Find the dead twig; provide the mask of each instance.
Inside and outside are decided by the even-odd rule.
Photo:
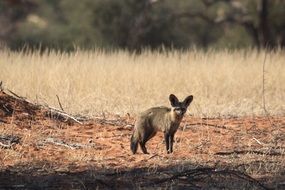
[[[265,51],[265,55],[263,63],[262,74],[263,75],[262,78],[262,96],[263,104],[263,108],[267,116],[268,114],[268,112],[266,108],[265,92],[265,65],[267,54]]]
[[[270,118],[270,114],[266,107],[266,103],[265,92],[266,94],[265,89],[266,91],[265,86],[266,80],[265,75],[266,71],[265,70],[265,66],[267,54],[267,52],[265,52],[264,61],[263,60],[262,75],[262,97],[263,109],[267,118],[271,125],[271,126],[275,126],[274,125],[271,120]]]
[[[146,160],[149,160],[157,156],[160,156],[157,154],[155,154],[151,156]]]
[[[257,140],[254,136],[253,139],[254,140],[259,144],[263,146],[264,144],[265,143],[261,143],[258,139]]]
[[[3,91],[3,87],[2,84],[3,84],[1,80],[0,83],[0,91]]]
[[[58,95],[56,95],[59,105],[62,111],[64,111],[63,107],[61,103]]]
[[[7,89],[11,94],[20,99],[26,101],[26,98],[23,97],[18,95],[12,91],[8,89]]]

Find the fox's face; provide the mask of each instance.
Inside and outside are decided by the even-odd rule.
[[[186,97],[184,101],[180,102],[176,96],[172,94],[170,94],[169,98],[172,108],[172,113],[176,116],[174,117],[178,119],[182,119],[182,118],[186,112],[188,107],[193,100],[193,96],[191,95],[187,97]]]

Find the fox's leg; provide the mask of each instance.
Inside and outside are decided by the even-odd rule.
[[[135,134],[135,132],[134,132],[131,138],[130,146],[131,150],[133,153],[134,154],[137,152],[138,144],[139,141]]]
[[[145,146],[146,142],[150,139],[151,135],[151,133],[146,131],[144,131],[144,132],[141,139],[140,144],[140,148],[141,146],[142,151],[144,154],[148,154],[147,150]]]
[[[169,147],[170,143],[169,145],[170,141],[170,137],[169,133],[165,132],[164,134],[164,138],[165,140],[167,153],[170,153]]]
[[[174,135],[175,134],[171,134],[169,140],[170,138],[170,153],[174,152],[173,151]]]
[[[144,154],[148,154],[147,150],[145,146],[145,143],[147,142],[141,142],[140,143],[139,142],[141,149]]]
[[[148,154],[147,150],[145,146],[145,145],[147,142],[148,141],[154,136],[155,136],[156,132],[150,127],[148,129],[143,132],[141,138],[142,136],[141,140],[142,139],[140,143],[140,146],[144,154]]]

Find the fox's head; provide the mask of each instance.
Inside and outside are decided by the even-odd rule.
[[[173,115],[175,118],[176,119],[182,119],[182,118],[186,112],[188,107],[193,100],[193,96],[191,95],[185,98],[184,101],[180,102],[177,97],[173,94],[170,94],[169,98],[172,108],[171,110]]]

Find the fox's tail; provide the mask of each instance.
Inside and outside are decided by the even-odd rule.
[[[136,154],[138,147],[138,141],[139,143],[137,136],[136,134],[135,136],[135,132],[134,132],[131,138],[130,147],[130,148],[134,155],[135,154]]]

